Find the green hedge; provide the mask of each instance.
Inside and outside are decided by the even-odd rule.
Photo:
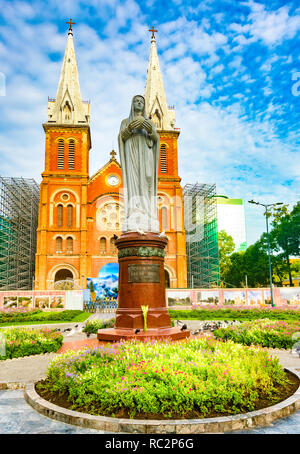
[[[50,312],[42,311],[38,309],[26,312],[16,311],[8,312],[4,311],[0,312],[0,324],[5,324],[19,322],[28,322],[32,321],[35,322],[60,321],[72,321],[74,318],[83,313],[83,311],[79,310],[74,310],[56,311]]]
[[[209,320],[256,320],[260,319],[281,320],[289,320],[300,321],[300,310],[294,310],[274,308],[266,309],[255,308],[251,309],[231,309],[227,308],[221,309],[207,308],[209,309],[183,310],[175,310],[169,309],[169,313],[172,319]]]

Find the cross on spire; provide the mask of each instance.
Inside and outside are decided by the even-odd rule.
[[[111,160],[115,160],[116,153],[113,149],[110,154],[111,156]]]
[[[69,30],[70,31],[72,31],[72,25],[76,24],[74,21],[73,23],[71,18],[70,21],[66,22],[66,23],[70,25]]]
[[[155,27],[153,25],[151,30],[150,28],[148,31],[152,32],[152,37],[150,38],[155,40],[155,32],[159,32],[153,28]]]

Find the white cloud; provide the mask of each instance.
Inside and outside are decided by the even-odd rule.
[[[283,6],[274,11],[270,11],[262,4],[250,0],[243,3],[250,8],[250,13],[247,17],[247,24],[232,23],[229,27],[231,30],[237,33],[235,39],[241,46],[249,44],[259,40],[268,46],[271,46],[281,44],[283,40],[293,38],[300,29],[300,14],[291,16],[289,14],[289,6]]]

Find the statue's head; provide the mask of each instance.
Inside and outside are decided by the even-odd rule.
[[[135,114],[139,114],[144,115],[145,113],[145,100],[143,96],[141,95],[137,95],[133,97],[132,102],[132,110],[133,110]]]

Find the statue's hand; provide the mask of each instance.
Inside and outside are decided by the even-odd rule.
[[[140,128],[142,125],[142,121],[138,119],[135,119],[131,121],[128,126],[128,129],[131,131],[135,129]]]
[[[152,128],[153,130],[151,122],[148,120],[144,120],[142,124],[142,126],[150,135],[152,132]]]
[[[131,136],[131,132],[130,132],[127,127],[125,130],[124,128],[121,132],[121,136],[123,141],[125,141]]]

